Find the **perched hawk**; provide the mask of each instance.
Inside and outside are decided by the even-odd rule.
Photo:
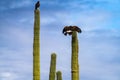
[[[38,0],[37,3],[35,5],[35,11],[38,7],[39,9],[40,3]]]

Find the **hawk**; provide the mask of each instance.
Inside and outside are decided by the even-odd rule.
[[[38,0],[37,3],[35,5],[35,10],[40,7],[40,2]]]
[[[65,26],[62,32],[63,32],[63,33],[66,37],[67,34],[72,35],[73,30],[74,31],[77,31],[79,33],[83,32],[82,31],[79,27],[75,26]]]

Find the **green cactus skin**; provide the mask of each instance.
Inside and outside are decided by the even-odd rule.
[[[39,40],[40,28],[40,13],[39,9],[36,9],[34,12],[34,35],[33,48],[33,80],[40,80],[40,49],[39,51],[40,48],[40,43],[39,42],[40,38]]]
[[[79,80],[79,70],[78,57],[78,43],[77,32],[75,31],[73,31],[72,36],[72,53],[71,60],[72,58],[71,65],[71,71],[72,69],[71,74],[72,72],[71,77],[72,75],[72,80]]]
[[[57,77],[57,80],[62,80],[62,75],[61,71],[57,71],[56,73]]]
[[[52,53],[51,56],[50,68],[49,79],[50,80],[55,80],[56,68],[56,54],[54,53]]]

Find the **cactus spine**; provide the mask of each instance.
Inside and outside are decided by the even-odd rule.
[[[62,75],[61,71],[57,71],[56,75],[57,73],[57,80],[62,80]]]
[[[40,13],[39,9],[36,9],[34,12],[34,35],[33,48],[33,80],[40,80],[40,54],[39,50],[40,48],[39,41],[40,27]]]
[[[77,32],[75,31],[73,31],[72,36],[72,53],[71,60],[72,58],[71,65],[71,69],[72,71],[71,70],[72,74],[72,80],[79,80],[79,70],[78,57],[78,43]]]
[[[52,53],[51,56],[50,68],[49,79],[50,80],[55,80],[56,68],[56,54],[54,53]]]

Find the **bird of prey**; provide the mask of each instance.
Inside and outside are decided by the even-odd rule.
[[[74,31],[77,31],[79,33],[83,32],[82,31],[79,27],[75,26],[65,26],[62,32],[63,32],[63,33],[66,37],[67,34],[72,35],[73,30]]]
[[[38,7],[39,9],[40,3],[38,0],[37,3],[35,5],[35,11]]]

